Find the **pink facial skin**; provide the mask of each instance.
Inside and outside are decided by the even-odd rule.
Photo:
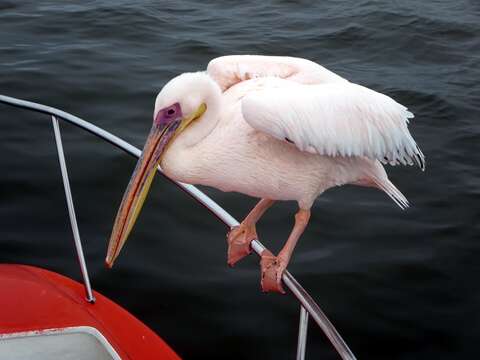
[[[178,102],[167,107],[160,109],[157,114],[154,120],[154,124],[162,128],[168,127],[173,122],[177,120],[181,120],[182,116],[182,111],[179,103]]]

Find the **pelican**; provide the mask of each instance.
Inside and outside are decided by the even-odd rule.
[[[407,199],[389,180],[382,164],[416,165],[424,171],[424,156],[411,135],[407,126],[412,113],[388,96],[351,82],[314,62],[301,58],[253,55],[233,55],[216,58],[209,62],[206,71],[181,74],[168,82],[157,95],[153,115],[153,125],[117,213],[109,243],[106,264],[111,267],[125,243],[137,218],[149,189],[158,164],[168,177],[184,183],[206,185],[228,192],[233,191],[261,199],[242,222],[227,234],[227,262],[231,266],[251,252],[250,242],[257,238],[256,224],[264,213],[276,201],[296,201],[299,207],[291,233],[277,256],[266,250],[261,254],[261,286],[263,291],[284,293],[281,280],[299,238],[308,224],[312,205],[317,197],[329,188],[349,184],[377,188],[383,191],[403,210],[409,206]]]

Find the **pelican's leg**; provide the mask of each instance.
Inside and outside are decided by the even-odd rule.
[[[289,262],[294,249],[298,240],[304,231],[308,223],[310,216],[310,210],[300,209],[295,216],[295,224],[291,233],[286,243],[277,256],[274,256],[269,250],[264,250],[261,255],[261,285],[264,292],[274,291],[275,292],[285,293],[281,283],[282,281],[282,276]]]
[[[227,262],[229,266],[233,266],[237,262],[247,255],[251,253],[250,245],[251,241],[257,238],[256,229],[255,225],[260,218],[265,212],[275,201],[268,199],[261,199],[242,222],[239,226],[234,226],[227,235],[228,250],[227,254],[228,258]]]

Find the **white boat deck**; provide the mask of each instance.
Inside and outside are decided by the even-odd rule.
[[[74,327],[36,331],[0,335],[0,359],[17,360],[122,360],[119,356],[101,333],[93,327],[82,326],[80,327]]]

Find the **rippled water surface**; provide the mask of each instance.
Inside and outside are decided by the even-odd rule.
[[[306,1],[229,2],[225,1],[86,1],[66,4],[56,1],[0,1],[0,93],[61,107],[141,147],[150,126],[154,97],[167,80],[181,72],[204,69],[210,58],[226,54],[245,53],[292,55],[313,59],[348,79],[388,94],[417,114],[410,128],[427,157],[426,173],[410,168],[388,168],[389,176],[413,204],[403,213],[380,191],[349,187],[328,191],[315,203],[311,224],[298,245],[290,269],[318,301],[360,359],[471,359],[480,357],[480,267],[479,263],[480,141],[480,6],[478,1],[319,1],[314,5]],[[118,204],[136,162],[124,153],[71,126],[63,125],[65,146],[79,222],[95,288],[121,304],[159,333],[180,355],[188,359],[220,358],[251,359],[291,358],[295,355],[298,307],[290,296],[260,294],[258,259],[252,256],[230,270],[226,265],[225,227],[168,181],[158,176],[130,241],[113,271],[103,269],[106,243]],[[0,105],[0,261],[39,265],[79,279],[49,117]],[[276,205],[265,217],[258,229],[264,242],[278,251],[291,228],[296,204],[284,203]],[[318,328],[310,327],[307,355],[308,359],[334,359],[338,358]],[[205,190],[240,219],[255,202],[244,196]],[[0,289],[3,297],[9,289]]]

